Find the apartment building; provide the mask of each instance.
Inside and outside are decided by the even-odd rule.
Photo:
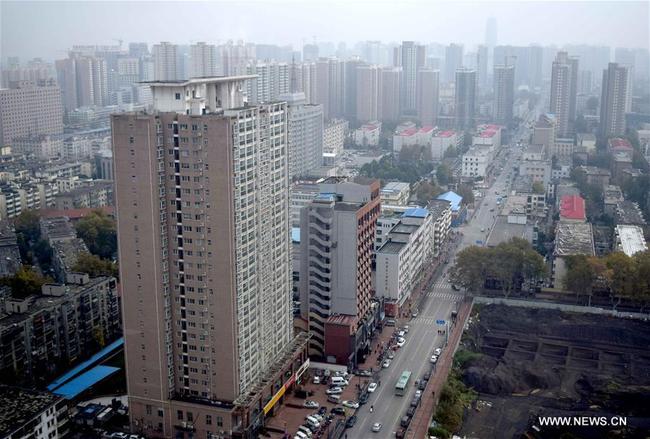
[[[219,437],[254,438],[265,416],[272,412],[284,393],[306,369],[308,334],[293,335],[289,222],[288,124],[287,105],[283,102],[245,107],[242,91],[250,75],[151,83],[155,112],[112,115],[120,269],[123,292],[127,380],[131,427],[151,437],[174,437],[190,433],[197,438]]]

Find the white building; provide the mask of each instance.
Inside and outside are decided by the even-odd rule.
[[[427,209],[419,208],[411,208],[404,213],[399,221],[390,231],[388,237],[376,254],[376,274],[375,287],[377,296],[401,306],[410,295],[423,269],[433,255],[433,226],[432,215]]]
[[[285,63],[270,62],[268,63],[259,63],[247,66],[247,74],[252,75],[258,75],[255,79],[248,81],[246,85],[248,98],[248,103],[256,103],[269,102],[281,99],[280,96],[289,93],[289,66]]]
[[[648,250],[642,227],[635,225],[617,225],[615,229],[616,243],[616,250],[624,252],[628,256],[633,256],[634,254]]]
[[[300,176],[309,175],[311,170],[321,167],[323,163],[323,114],[321,105],[311,104],[306,104],[304,93],[283,94],[281,100],[288,102],[288,116],[289,122],[288,137],[289,159],[289,178]]]
[[[154,80],[161,81],[167,81],[181,79],[177,77],[177,45],[167,42],[160,42],[162,43],[153,45],[152,50],[154,65]]]
[[[477,125],[476,132],[473,136],[472,141],[472,145],[488,146],[495,150],[499,149],[501,146],[501,135],[502,127],[498,125],[488,124]]]
[[[493,154],[491,146],[478,146],[478,145],[470,148],[462,157],[462,166],[461,175],[466,178],[487,177]]]
[[[362,125],[361,127],[354,131],[354,140],[356,145],[361,146],[376,146],[379,144],[379,140],[381,132],[381,122],[377,121],[375,121]]]
[[[190,46],[190,77],[202,77],[213,76],[217,74],[216,46],[208,44],[204,42],[198,42]]]
[[[333,119],[328,122],[325,127],[323,133],[323,160],[325,164],[329,164],[328,161],[335,162],[338,157],[343,153],[345,137],[348,127],[348,121],[341,119]]]
[[[442,160],[446,151],[450,148],[457,149],[462,142],[462,136],[458,132],[451,130],[447,130],[443,131],[438,131],[434,133],[430,141],[430,154],[432,160]]]
[[[433,134],[434,128],[430,126],[423,127],[418,129],[415,124],[411,122],[407,122],[398,126],[393,136],[393,152],[399,152],[404,147],[409,147],[417,145],[425,146],[430,144]]]
[[[382,204],[393,205],[400,205],[407,206],[410,195],[410,184],[403,182],[388,182],[381,190],[380,195]]]

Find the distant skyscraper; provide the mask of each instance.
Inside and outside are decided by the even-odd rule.
[[[269,62],[267,63],[259,63],[247,66],[247,74],[252,75],[257,75],[257,79],[247,82],[248,102],[255,104],[264,102],[267,103],[279,99],[279,95],[289,93],[290,87],[290,66],[285,63]]]
[[[58,81],[61,86],[64,107],[66,111],[71,111],[77,108],[85,106],[101,106],[108,105],[108,79],[106,63],[104,59],[87,56],[83,56],[71,54],[69,58],[55,61],[56,66]]]
[[[557,55],[553,63],[552,70],[551,84],[550,105],[549,112],[555,115],[557,122],[556,135],[561,138],[570,137],[573,133],[573,125],[575,121],[576,111],[576,103],[578,76],[578,60],[568,56],[567,52],[560,51]]]
[[[471,130],[474,125],[474,119],[476,112],[476,70],[460,68],[456,71],[455,86],[455,124],[458,129],[465,130]]]
[[[439,90],[440,74],[439,70],[427,69],[421,69],[418,73],[418,101],[417,105],[418,111],[418,118],[423,126],[430,125],[435,126],[437,121],[439,102]]]
[[[217,74],[216,46],[208,44],[204,42],[199,42],[190,46],[190,77],[200,77],[213,76]]]
[[[541,87],[543,83],[543,61],[544,55],[542,46],[529,46],[528,49],[529,55],[528,60],[529,64],[528,69],[528,75],[529,77],[527,83],[531,88]]]
[[[345,117],[349,120],[356,119],[357,91],[357,68],[365,63],[358,59],[352,59],[344,62],[344,79],[345,83],[344,88],[345,92],[344,113]]]
[[[356,78],[357,82],[356,89],[356,120],[363,123],[379,119],[381,112],[381,69],[376,66],[366,65],[357,67],[356,72]]]
[[[291,268],[289,230],[287,132],[288,125],[286,103],[246,106],[241,91],[249,77],[215,77],[150,84],[157,106],[153,112],[124,113],[112,115],[112,135],[120,260],[130,423],[133,429],[148,437],[180,437],[190,429],[196,437],[255,437],[265,415],[278,400],[269,401],[278,389],[291,386],[306,367],[306,338],[293,336],[291,301]]]
[[[403,41],[400,52],[401,58],[400,66],[402,67],[401,108],[402,113],[409,114],[414,114],[416,110],[416,99],[417,71],[424,66],[425,56],[425,47],[417,44],[412,41]]]
[[[314,61],[318,60],[319,56],[319,49],[318,45],[314,44],[305,44],[303,47],[303,61],[307,62],[310,61],[314,62]]]
[[[316,62],[315,95],[310,102],[323,105],[323,113],[326,119],[341,117],[343,113],[345,98],[345,83],[344,79],[345,72],[344,63],[336,59],[329,59],[321,58]]]
[[[456,44],[451,44],[445,48],[445,68],[444,81],[447,83],[453,82],[456,77],[456,71],[463,66],[463,46]]]
[[[482,45],[478,47],[476,65],[477,65],[478,83],[481,88],[486,88],[488,84],[488,47]]]
[[[9,84],[9,88],[0,89],[0,141],[2,145],[11,145],[14,139],[24,137],[46,135],[57,135],[63,133],[63,112],[61,96],[61,91],[55,80],[37,82],[21,82]]]
[[[497,44],[497,21],[495,17],[489,17],[486,22],[485,44],[488,48],[493,49]]]
[[[401,67],[386,67],[381,70],[381,87],[380,91],[381,97],[379,116],[379,120],[393,122],[398,121],[400,116],[400,99],[402,83],[402,76],[403,72]]]
[[[279,99],[288,103],[288,142],[289,174],[290,178],[309,175],[310,172],[323,165],[323,136],[324,126],[322,109],[321,105],[306,104],[304,93],[280,94]]]
[[[608,68],[603,71],[602,82],[602,92],[600,106],[600,121],[601,135],[604,137],[615,135],[621,135],[625,134],[626,127],[625,120],[626,104],[628,100],[630,75],[629,68],[615,63],[609,63]]]
[[[149,51],[148,44],[143,42],[130,42],[129,45],[129,56],[138,58],[142,58],[148,56],[149,56]]]
[[[152,50],[154,65],[154,80],[166,81],[180,79],[177,75],[177,46],[168,42],[162,42],[159,44],[155,44]]]
[[[494,70],[494,119],[496,123],[507,125],[512,122],[514,99],[514,86],[515,66],[497,65],[495,63]]]

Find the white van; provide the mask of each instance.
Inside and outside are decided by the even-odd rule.
[[[309,438],[311,438],[313,434],[311,430],[306,426],[304,425],[300,425],[298,428],[298,432],[302,432],[304,434]]]
[[[338,386],[346,386],[348,385],[348,381],[346,381],[343,377],[335,376],[333,377],[331,377],[331,384]]]
[[[338,395],[328,395],[327,400],[327,401],[335,404],[339,404],[341,400],[340,396]]]
[[[307,416],[306,419],[307,423],[315,428],[319,428],[320,426],[320,424],[317,419],[312,416]]]

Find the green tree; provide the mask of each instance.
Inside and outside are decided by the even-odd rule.
[[[474,195],[471,187],[465,184],[460,184],[457,189],[456,192],[463,198],[462,203],[465,204],[472,204],[474,201]]]
[[[452,268],[450,272],[450,278],[453,283],[465,289],[471,293],[477,293],[482,292],[485,282],[491,266],[489,249],[483,247],[471,246],[460,251],[456,257],[456,263]]]
[[[458,154],[455,147],[452,145],[450,145],[445,151],[443,157],[444,158],[452,158],[457,157]]]
[[[53,281],[49,278],[43,277],[30,267],[26,265],[22,265],[18,271],[12,276],[0,278],[0,284],[9,287],[13,296],[17,298],[24,298],[36,294],[40,294],[42,285]]]
[[[439,185],[448,185],[452,178],[452,173],[450,167],[445,164],[439,164],[436,170],[436,177]]]
[[[77,272],[88,273],[91,277],[104,276],[109,276],[118,277],[119,272],[117,264],[111,261],[102,259],[96,255],[84,252],[78,255],[77,262],[73,267],[73,271]]]
[[[79,220],[76,226],[76,230],[78,235],[85,243],[91,253],[105,259],[113,259],[117,251],[117,239],[116,224],[115,220],[100,210],[96,210],[89,215]]]
[[[432,184],[428,181],[424,180],[419,183],[416,190],[416,196],[418,203],[424,205],[436,196],[440,194],[441,192],[440,188]]]
[[[533,192],[537,194],[541,194],[545,193],[545,191],[544,186],[542,182],[537,181],[535,182],[534,182],[532,186]]]

